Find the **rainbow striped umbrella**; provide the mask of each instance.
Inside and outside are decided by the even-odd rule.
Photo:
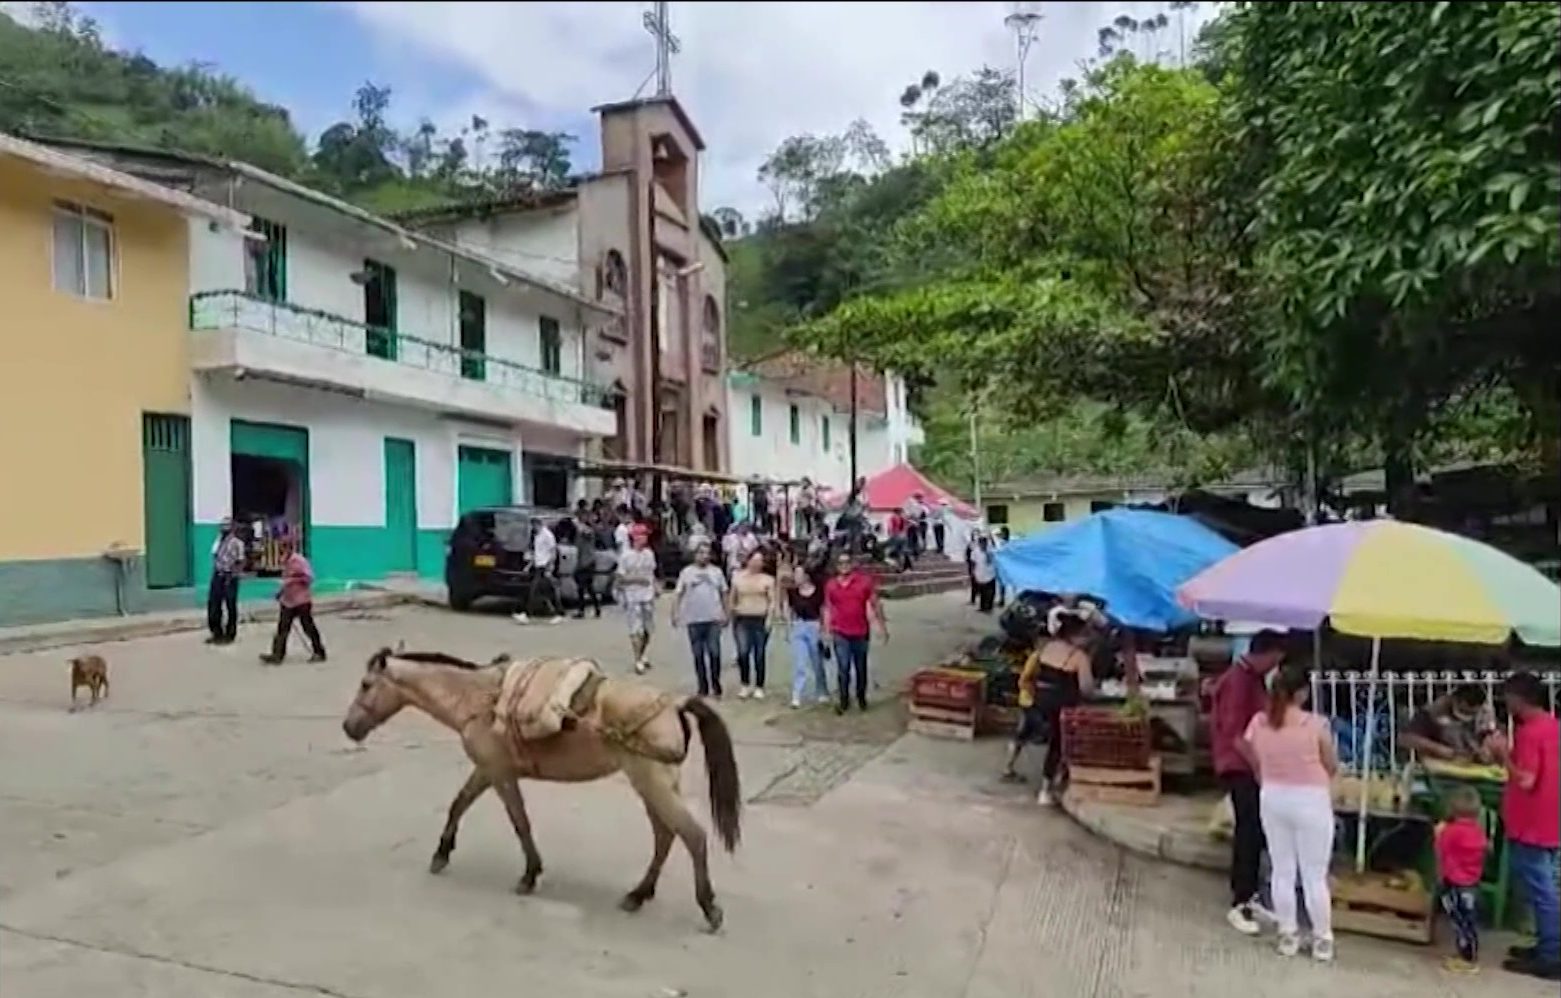
[[[1514,635],[1529,645],[1561,646],[1561,589],[1532,567],[1492,547],[1465,537],[1391,519],[1317,526],[1280,535],[1240,551],[1196,575],[1176,591],[1182,604],[1205,618],[1252,621],[1300,629],[1316,629],[1325,621],[1339,632],[1377,638],[1404,638],[1498,645]]]
[[[1340,632],[1373,638],[1366,716],[1374,717],[1382,638],[1403,638],[1500,645],[1514,635],[1530,645],[1561,646],[1561,588],[1530,566],[1481,542],[1422,526],[1387,519],[1317,526],[1280,535],[1233,554],[1190,579],[1176,591],[1181,604],[1206,618],[1249,621],[1316,631],[1325,621]],[[1362,779],[1355,854],[1357,870],[1365,869],[1369,779]],[[1363,759],[1370,760],[1374,725],[1367,721]]]

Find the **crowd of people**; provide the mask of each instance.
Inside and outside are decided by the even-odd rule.
[[[572,606],[576,617],[600,613],[605,597],[620,607],[627,626],[634,670],[641,673],[653,667],[648,654],[663,577],[677,568],[672,587],[672,622],[686,631],[697,690],[703,696],[722,696],[722,635],[731,632],[741,700],[768,696],[770,639],[775,630],[783,631],[792,657],[791,704],[798,708],[808,701],[833,702],[838,713],[867,709],[868,661],[872,630],[886,640],[887,626],[874,577],[865,564],[878,557],[915,560],[936,523],[921,500],[896,522],[874,529],[864,508],[860,484],[831,519],[810,482],[803,480],[796,503],[773,504],[768,486],[724,493],[704,486],[671,490],[665,503],[650,501],[635,487],[618,480],[601,499],[579,502],[570,516],[533,522],[530,551],[530,594],[516,622],[558,621]],[[833,660],[836,676],[832,695],[826,663]]]

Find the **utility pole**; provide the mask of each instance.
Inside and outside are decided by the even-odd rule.
[[[1012,12],[1004,18],[1004,25],[1014,33],[1016,49],[1015,93],[1016,101],[1016,121],[1021,122],[1025,121],[1026,79],[1026,64],[1028,53],[1034,42],[1042,16],[1034,9],[1039,4],[1031,3],[1012,3]]]
[[[970,429],[970,443],[973,477],[973,497],[978,517],[985,517],[982,489],[982,476],[980,460],[978,425],[979,396],[972,395],[969,425]]]
[[[851,362],[849,378],[849,407],[848,442],[850,473],[850,489],[854,491],[858,478],[858,435],[857,430],[858,408],[858,374],[856,361]]]
[[[643,25],[656,41],[656,97],[671,97],[671,56],[680,51],[680,40],[672,32],[670,24],[670,3],[660,0],[653,5],[653,10],[645,12],[642,18]]]

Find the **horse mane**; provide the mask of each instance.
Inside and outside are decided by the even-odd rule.
[[[483,669],[487,666],[441,652],[410,652],[394,650],[386,646],[374,653],[369,660],[370,670],[382,670],[389,658],[393,658],[425,664],[445,665],[473,671]]]

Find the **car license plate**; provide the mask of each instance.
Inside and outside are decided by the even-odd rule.
[[[496,566],[496,558],[492,555],[476,555],[473,559],[474,566],[479,567],[490,568]]]

